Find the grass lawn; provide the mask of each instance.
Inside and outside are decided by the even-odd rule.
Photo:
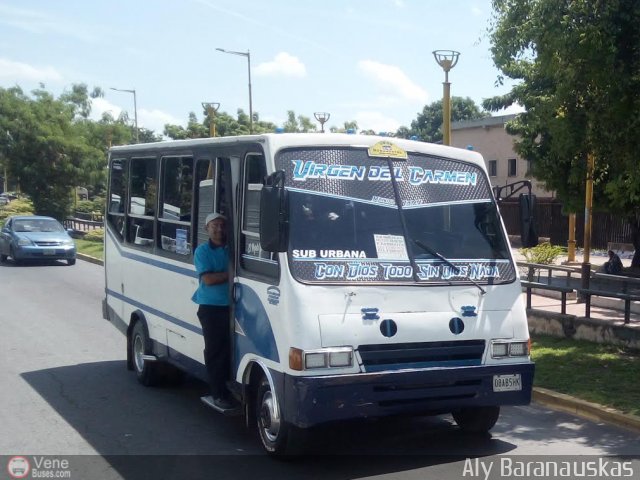
[[[87,255],[100,259],[104,259],[103,243],[91,241],[80,239],[75,240],[78,252]]]
[[[612,407],[626,413],[640,415],[640,352],[591,342],[539,335],[533,336],[532,357],[536,364],[534,386],[546,388],[561,393],[568,394],[581,399]]]

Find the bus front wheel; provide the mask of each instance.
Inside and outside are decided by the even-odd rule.
[[[488,433],[498,420],[500,410],[500,406],[486,406],[484,407],[471,407],[459,409],[452,412],[452,415],[458,426],[464,431],[470,433]]]
[[[277,456],[286,454],[287,449],[288,437],[290,432],[291,426],[282,419],[282,415],[277,400],[267,379],[263,377],[260,382],[257,390],[256,401],[256,421],[259,436],[263,446],[268,453]]]
[[[144,355],[150,355],[149,342],[147,334],[142,321],[137,321],[133,328],[131,342],[131,356],[138,381],[145,386],[152,386],[156,384],[158,380],[158,364],[144,359]]]

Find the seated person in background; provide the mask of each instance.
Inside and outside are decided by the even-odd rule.
[[[623,266],[620,257],[611,250],[609,250],[608,253],[609,257],[609,261],[605,262],[603,266],[604,268],[604,272],[608,274],[618,275],[618,274],[622,273]]]

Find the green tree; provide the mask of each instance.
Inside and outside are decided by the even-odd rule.
[[[345,133],[349,131],[350,130],[354,132],[358,132],[358,126],[357,121],[353,120],[351,121],[345,121],[343,125],[343,127],[338,127],[334,126],[330,127],[330,132],[335,133]]]
[[[36,212],[62,219],[70,212],[73,201],[73,193],[76,186],[90,182],[90,173],[104,168],[105,153],[91,144],[84,137],[90,101],[86,93],[86,86],[74,85],[71,91],[63,94],[57,99],[43,89],[33,91],[31,97],[24,94],[20,88],[0,89],[0,131],[7,132],[0,146],[9,174],[18,181],[21,190],[31,198]]]
[[[289,133],[301,133],[312,132],[316,131],[316,126],[309,118],[302,115],[297,116],[293,110],[289,110],[287,113],[287,121],[283,124],[283,128],[284,132]]]
[[[421,141],[436,143],[442,141],[443,137],[442,127],[443,123],[443,105],[442,100],[438,100],[424,107],[421,113],[419,113],[416,119],[411,122],[411,128],[400,127],[396,133],[396,137],[409,138],[416,135]],[[451,99],[451,122],[477,119],[486,117],[490,115],[475,104],[471,98],[453,96]]]
[[[215,116],[216,136],[222,137],[227,136],[248,135],[250,131],[249,124],[249,117],[242,109],[238,109],[236,118],[223,111],[216,112]],[[203,113],[203,122],[199,123],[193,111],[189,116],[189,121],[186,129],[179,125],[166,124],[164,128],[164,135],[172,139],[202,138],[210,136],[210,123],[211,119],[204,110]],[[258,113],[254,112],[253,132],[256,134],[261,133],[270,133],[275,131],[276,125],[270,122],[260,121]]]
[[[506,126],[509,132],[517,136],[516,151],[531,162],[533,175],[546,183],[548,188],[557,192],[567,211],[579,212],[584,206],[587,155],[594,155],[596,166],[594,177],[594,204],[596,208],[616,213],[626,219],[631,225],[636,252],[632,265],[640,268],[640,188],[636,141],[640,134],[640,3],[636,0],[532,0],[517,2],[509,0],[492,0],[494,14],[490,34],[494,62],[504,75],[519,82],[505,95],[484,101],[485,108],[496,110],[517,102],[527,110]]]

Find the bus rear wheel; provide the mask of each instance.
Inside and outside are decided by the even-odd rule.
[[[488,406],[484,407],[471,407],[459,409],[452,412],[452,415],[457,424],[464,432],[473,433],[488,433],[498,420],[500,410],[500,406]]]
[[[137,321],[133,328],[131,342],[131,357],[133,361],[134,370],[136,374],[138,381],[145,386],[153,386],[157,384],[159,375],[158,369],[159,365],[155,362],[151,362],[144,359],[144,355],[148,355],[152,353],[149,347],[149,340],[142,321]]]

